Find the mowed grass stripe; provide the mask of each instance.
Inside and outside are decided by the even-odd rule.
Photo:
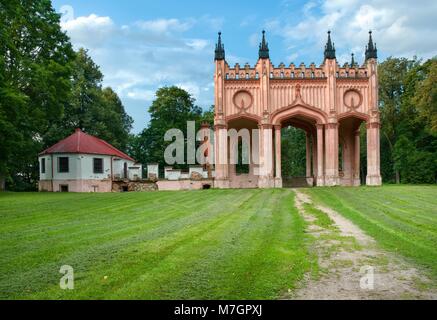
[[[215,292],[210,285],[214,277],[218,275],[211,269],[232,253],[229,247],[224,244],[229,240],[241,224],[245,225],[256,213],[251,208],[261,207],[268,198],[266,192],[252,191],[252,196],[242,201],[229,206],[226,212],[219,212],[215,225],[206,227],[207,231],[202,230],[173,247],[174,251],[156,264],[149,271],[145,268],[139,268],[137,276],[141,278],[142,282],[135,281],[135,276],[129,281],[124,281],[120,292],[114,293],[112,297],[121,296],[136,298],[157,299],[161,298],[174,299],[204,299],[210,297],[218,298],[217,294],[224,291],[229,283],[226,278],[220,276],[226,274],[226,269],[217,270],[221,280],[219,292]],[[146,256],[151,252],[158,252],[162,250],[159,242],[150,244],[142,253]],[[189,234],[193,230],[187,230]]]
[[[64,239],[51,239],[46,232],[42,232],[40,238],[39,242],[29,241],[24,235],[26,234],[26,230],[21,230],[21,233],[16,234],[17,238],[15,240],[18,242],[23,242],[28,246],[28,250],[18,251],[9,250],[10,255],[15,258],[16,265],[11,265],[13,271],[17,268],[18,273],[20,269],[19,267],[24,261],[25,265],[27,261],[22,259],[21,255],[39,256],[38,250],[43,250],[42,254],[46,259],[46,261],[50,261],[51,255],[59,253],[65,257],[68,253],[68,249],[77,251],[81,249],[78,245],[78,243],[72,243],[71,247],[69,243],[73,241],[89,241],[94,239],[85,237],[72,237],[69,232],[64,232]],[[3,275],[7,274],[7,270],[5,270],[7,255],[9,247],[5,246],[2,246],[2,265],[1,267]],[[75,220],[83,218],[86,221],[88,221],[88,210],[84,213],[75,210],[77,215],[73,216]],[[113,235],[106,233],[106,241],[111,239],[113,244],[116,244],[116,240]],[[120,219],[128,220],[129,222],[130,214],[124,215],[122,211],[118,215]],[[107,223],[111,220],[111,223],[114,219],[107,220],[103,214],[100,219],[102,224]],[[100,233],[96,230],[92,229],[94,235]],[[139,224],[133,223],[130,225],[135,228]],[[92,248],[98,247],[94,240]],[[119,232],[121,231],[114,227],[113,232]],[[90,229],[84,226],[83,230],[87,230]],[[41,242],[47,242],[43,246]],[[63,212],[58,213],[61,217]],[[112,228],[114,226],[110,223],[109,224]],[[165,216],[166,212],[161,213]],[[140,224],[140,226],[144,226],[144,224]],[[186,195],[184,196],[188,197],[190,196]]]
[[[437,202],[435,198],[421,198],[417,196],[420,195],[420,191],[414,192],[414,189],[404,193],[401,186],[399,192],[394,192],[391,190],[378,194],[373,197],[367,197],[366,200],[372,202],[374,206],[379,207],[387,214],[394,217],[395,220],[400,220],[404,222],[408,225],[417,226],[426,228],[428,223],[433,223],[437,222]],[[431,225],[430,227],[430,231],[435,231]],[[392,206],[393,202],[398,206]],[[386,187],[390,190],[394,188]],[[430,202],[434,200],[434,203]]]
[[[15,257],[15,263],[9,263],[9,270],[5,269],[6,263],[2,263],[2,274],[4,275],[13,272],[18,276],[24,278],[44,277],[48,275],[54,275],[55,278],[59,276],[53,271],[60,268],[59,262],[55,262],[51,263],[51,261],[62,261],[71,263],[84,261],[92,264],[91,257],[96,256],[95,259],[103,256],[108,255],[122,247],[142,240],[145,236],[141,237],[140,230],[144,228],[145,235],[154,235],[147,232],[152,228],[148,228],[147,223],[140,224],[132,222],[130,230],[120,230],[114,227],[112,233],[104,233],[103,237],[98,241],[94,241],[93,237],[87,238],[88,234],[72,236],[67,231],[62,239],[58,239],[54,242],[46,238],[42,238],[47,242],[41,243],[36,243],[32,249],[25,252],[25,258],[19,255]],[[174,228],[183,228],[190,223],[196,223],[196,220],[203,218],[195,210],[191,211],[184,211],[180,218],[168,219],[169,233],[178,230]],[[21,265],[29,265],[39,257],[44,257],[44,263],[38,265],[24,273],[20,268]],[[129,211],[118,215],[119,219],[129,220],[131,216]],[[166,232],[167,228],[166,224],[160,224],[153,226],[159,229],[159,233]],[[193,194],[179,193],[172,198],[183,198],[187,197],[192,198]],[[113,227],[113,220],[102,219],[101,223],[105,223]],[[193,219],[177,221],[184,216],[194,216]],[[203,210],[202,203],[202,199],[198,199],[198,206]],[[87,241],[84,246],[80,246],[77,241]],[[23,281],[18,281],[13,283],[14,287],[23,283]],[[145,213],[145,220],[148,216],[148,212]],[[2,260],[6,258],[6,255],[2,255]],[[34,244],[34,242],[29,242],[28,245]],[[8,279],[6,279],[8,283],[12,282]],[[71,243],[74,238],[76,242]],[[100,234],[97,230],[95,234]],[[72,254],[71,258],[68,254]]]
[[[89,195],[57,195],[47,194],[19,195],[11,194],[0,197],[0,217],[8,222],[0,227],[0,238],[3,244],[7,242],[13,250],[2,245],[0,289],[2,298],[182,298],[257,297],[271,297],[280,295],[280,291],[293,286],[293,282],[303,275],[305,263],[305,246],[299,248],[299,254],[290,254],[290,242],[282,243],[290,237],[303,238],[303,227],[297,215],[292,212],[293,200],[290,191],[274,190],[212,190],[204,192],[169,192],[129,194]],[[63,264],[69,264],[75,267],[76,289],[70,292],[59,290],[59,267]],[[50,214],[42,214],[42,222],[37,219],[45,207],[42,199],[46,199],[49,210],[56,207]],[[15,221],[21,226],[10,232]],[[28,219],[33,222],[30,226],[22,223]],[[249,281],[251,285],[243,287]]]
[[[261,232],[259,222],[268,227],[267,216],[271,203],[275,202],[275,198],[263,192],[264,196],[257,199],[251,199],[238,206],[231,215],[227,216],[228,221],[218,224],[210,231],[187,242],[177,248],[175,254],[169,255],[151,270],[140,276],[136,274],[128,276],[133,279],[127,287],[128,278],[118,281],[122,286],[114,292],[113,297],[122,296],[132,298],[147,298],[152,299],[165,297],[170,299],[179,298],[193,299],[218,298],[232,297],[237,298],[246,297],[257,298],[253,291],[246,290],[245,286],[249,284],[255,285],[257,281],[265,284],[262,288],[274,291],[274,295],[270,293],[267,297],[277,296],[279,291],[288,285],[293,286],[291,282],[287,282],[287,274],[296,274],[296,270],[281,270],[285,274],[278,277],[271,262],[261,274],[250,270],[269,253],[265,246],[259,245],[263,243],[265,232]],[[275,280],[280,282],[281,286],[273,286],[265,281],[267,275],[272,276]],[[132,274],[136,268],[129,264],[127,270]],[[290,259],[277,259],[283,263],[291,263]],[[295,234],[291,230],[285,230],[285,234]],[[246,236],[250,242],[245,242],[241,236]],[[246,274],[252,274],[254,279],[247,278]],[[265,297],[265,290],[262,290],[261,297]],[[249,231],[249,225],[253,228],[254,233]],[[288,198],[289,202],[292,206],[292,199]],[[258,243],[255,239],[262,239]],[[256,253],[249,255],[250,251]],[[256,250],[250,249],[262,247]],[[179,268],[173,268],[175,264]],[[139,277],[142,281],[136,281]]]
[[[433,186],[384,186],[380,188],[319,188],[307,191],[317,201],[331,207],[355,223],[387,249],[398,253],[412,260],[430,271],[433,277],[437,279],[437,222],[435,218],[437,211],[437,187]]]
[[[138,244],[146,247],[160,245],[162,246],[162,250],[157,253],[153,253],[157,250],[152,250],[153,254],[145,255],[141,255],[137,258],[138,250],[129,248],[125,250],[126,255],[122,254],[119,263],[115,262],[116,265],[120,264],[117,268],[117,275],[114,276],[113,272],[113,266],[108,266],[106,273],[111,275],[110,279],[118,279],[122,283],[126,283],[130,280],[124,277],[132,273],[131,263],[132,259],[141,258],[143,263],[149,259],[153,262],[161,261],[164,258],[171,252],[173,247],[178,247],[175,244],[183,243],[186,239],[191,237],[194,232],[195,236],[200,228],[200,234],[206,233],[217,220],[213,220],[206,225],[204,224],[197,224],[193,223],[189,224],[187,230],[183,230],[180,232],[176,231],[172,233],[166,233],[163,225],[159,230],[159,237],[147,237],[147,241],[142,244]],[[92,293],[97,284],[93,283],[94,280],[98,282],[101,280],[102,276],[101,272],[105,273],[105,269],[102,270],[102,267],[98,267],[96,272],[98,273],[97,275],[88,277],[87,279],[90,283],[86,283],[82,286],[89,289],[83,293],[88,296],[90,290]],[[123,264],[127,264],[127,270],[122,270]],[[58,286],[54,286],[54,291],[59,292]],[[216,213],[218,211],[216,210],[211,213]],[[156,256],[160,257],[158,260]],[[249,195],[245,195],[246,198]],[[219,205],[217,208],[221,208]]]
[[[384,220],[384,225],[390,226],[391,230],[401,231],[399,235],[404,234],[408,240],[410,234],[423,239],[426,247],[427,239],[437,238],[437,230],[436,226],[437,222],[429,218],[425,224],[423,219],[415,214],[417,208],[425,215],[432,216],[434,208],[422,209],[425,204],[416,200],[410,199],[411,204],[408,209],[405,205],[405,201],[401,199],[402,189],[396,193],[390,192],[383,192],[374,194],[360,193],[355,195],[351,195],[352,190],[344,190],[344,194],[345,198],[355,197],[361,204],[359,207],[360,211],[365,212],[375,218],[374,222],[380,221]],[[371,206],[372,210],[369,210],[369,203]],[[418,208],[417,203],[421,203]],[[390,204],[386,204],[388,200]],[[415,241],[421,243],[423,241]],[[416,203],[416,206],[411,205]]]

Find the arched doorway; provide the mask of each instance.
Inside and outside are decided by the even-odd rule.
[[[255,159],[257,152],[253,153],[254,149],[259,147],[254,144],[253,134],[259,127],[259,118],[241,115],[237,117],[229,118],[227,123],[228,137],[228,166],[229,188],[258,188],[258,178],[256,171],[258,159]]]
[[[288,119],[281,122],[281,174],[283,187],[302,187],[313,186],[315,182],[317,164],[316,121],[310,118],[299,115]]]
[[[348,116],[339,120],[339,170],[340,184],[344,186],[357,186],[361,185],[361,176],[365,176],[365,172],[361,172],[362,162],[361,160],[362,156],[361,148],[362,150],[361,135],[362,131],[367,127],[363,124],[368,120],[364,117]],[[364,152],[364,159],[367,157]]]
[[[278,111],[273,114],[272,120],[275,130],[274,138],[275,142],[275,184],[288,187],[323,185],[324,181],[324,164],[325,160],[324,135],[324,125],[326,122],[327,116],[321,111],[308,105],[296,105],[279,109]],[[283,135],[289,126],[301,131],[294,131],[301,137],[298,148],[295,150],[298,152],[304,150],[305,165],[301,175],[297,176],[287,176],[287,165],[292,165],[285,160],[282,156],[291,150],[283,150]],[[285,142],[284,147],[288,147]]]

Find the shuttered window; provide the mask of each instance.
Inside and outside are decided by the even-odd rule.
[[[67,157],[59,157],[58,160],[58,172],[61,173],[68,173],[69,171],[69,158]]]
[[[103,173],[103,159],[101,158],[93,158],[93,172],[99,174]]]

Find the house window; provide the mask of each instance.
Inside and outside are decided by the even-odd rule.
[[[42,158],[41,161],[41,173],[44,174],[45,174],[46,170],[46,165],[45,167],[46,161],[45,163],[45,158]]]
[[[255,77],[257,79],[259,79],[259,73],[257,71]]]
[[[96,174],[102,174],[103,172],[103,158],[93,158],[93,172]]]
[[[249,73],[246,73],[246,79],[247,79],[251,78],[249,77]]]
[[[69,186],[67,185],[60,185],[59,188],[60,188],[60,192],[69,192]]]
[[[58,172],[61,173],[68,173],[69,171],[69,158],[67,157],[59,157],[58,160]]]
[[[291,73],[291,78],[294,78],[295,76],[294,72]]]

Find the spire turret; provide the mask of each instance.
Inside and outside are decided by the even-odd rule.
[[[354,67],[358,64],[355,62],[354,56],[354,53],[351,53],[351,62],[350,66],[353,67]]]
[[[263,29],[262,34],[262,41],[259,46],[259,59],[268,59],[269,57],[269,51],[268,44],[265,39],[265,32]]]
[[[373,42],[372,35],[372,31],[369,31],[369,41],[367,46],[366,47],[365,55],[366,61],[369,59],[374,58],[372,59],[377,59],[377,52],[376,43]]]
[[[221,32],[218,32],[218,41],[215,48],[215,60],[225,60],[225,53],[224,44],[222,44],[221,37]]]
[[[324,58],[327,59],[334,59],[336,58],[335,53],[335,46],[331,41],[331,35],[330,37],[331,31],[328,31],[328,38],[326,46],[325,44]]]

